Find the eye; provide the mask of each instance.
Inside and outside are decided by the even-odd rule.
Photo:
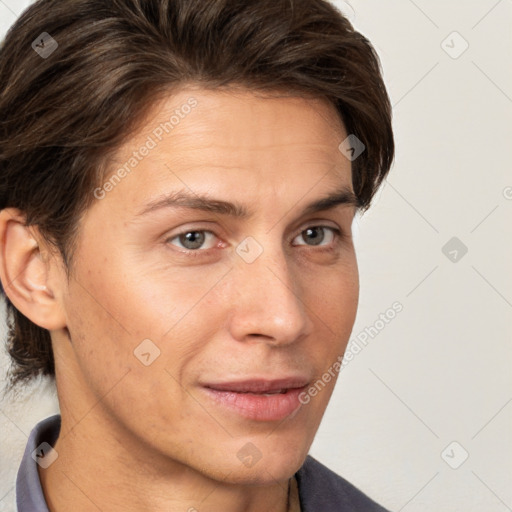
[[[301,238],[307,242],[304,244],[298,243],[294,245],[310,245],[312,246],[329,245],[335,240],[336,236],[341,235],[341,231],[335,228],[326,226],[311,226],[300,233],[294,240]]]
[[[172,238],[167,241],[184,249],[194,251],[200,249],[209,249],[215,247],[215,240],[216,236],[213,232],[204,230],[193,230],[184,232]],[[205,242],[209,242],[208,247],[203,247]],[[178,243],[174,243],[175,240]]]

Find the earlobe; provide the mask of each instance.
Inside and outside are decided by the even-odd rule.
[[[64,328],[66,324],[61,303],[57,300],[55,292],[49,282],[49,274],[51,270],[51,263],[48,255],[41,250],[40,243],[34,236],[34,228],[26,226],[24,214],[15,208],[8,208],[0,211],[0,279],[5,292],[11,302],[22,314],[41,327],[50,330]]]

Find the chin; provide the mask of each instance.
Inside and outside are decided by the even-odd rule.
[[[232,451],[228,448],[224,453],[223,460],[219,460],[215,468],[217,474],[220,469],[223,474],[222,481],[237,485],[251,485],[258,486],[273,485],[277,482],[285,482],[295,474],[302,465],[307,455],[309,446],[305,446],[299,443],[292,447],[283,442],[281,449],[275,447],[273,442],[265,445],[261,442],[257,445],[261,448],[256,448],[258,441],[247,440],[241,448],[237,448],[235,460],[230,457],[228,461],[225,454]]]

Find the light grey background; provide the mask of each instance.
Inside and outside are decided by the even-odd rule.
[[[360,305],[352,339],[366,331],[368,343],[344,368],[311,453],[392,511],[421,512],[431,511],[500,512],[512,511],[512,276],[512,174],[511,170],[512,122],[512,0],[353,0],[336,3],[377,48],[394,108],[394,124],[397,147],[396,162],[372,209],[354,225],[361,278]],[[0,422],[3,440],[0,450],[0,510],[13,511],[15,471],[29,432],[35,422],[57,410],[54,390],[42,379],[20,397],[6,397],[0,404]],[[0,0],[0,33],[4,33],[29,2]],[[404,310],[381,329],[376,320],[398,300]],[[442,249],[455,236],[455,245]]]

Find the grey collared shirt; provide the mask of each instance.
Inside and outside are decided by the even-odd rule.
[[[309,455],[303,465],[295,475],[298,485],[301,512],[388,512],[344,479],[330,470]],[[36,462],[37,458],[47,456],[38,449],[43,442],[53,447],[58,437],[60,429],[60,415],[56,415],[39,422],[31,432],[17,476],[16,493],[18,512],[49,512],[44,496],[40,481]]]

